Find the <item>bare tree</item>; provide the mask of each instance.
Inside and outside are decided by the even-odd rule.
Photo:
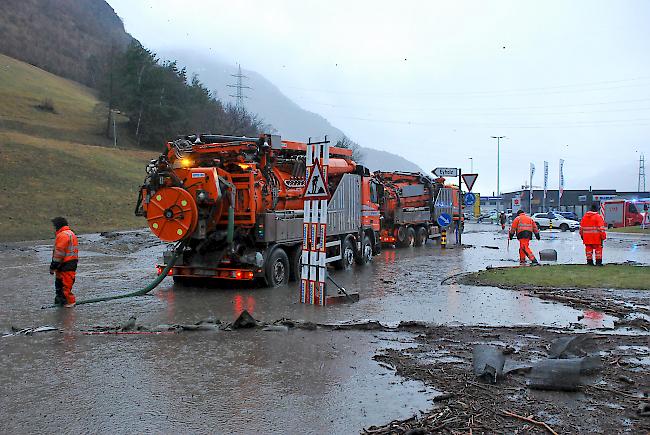
[[[352,159],[357,163],[362,164],[364,159],[364,155],[361,146],[352,140],[343,133],[338,139],[334,146],[338,147],[352,150]]]

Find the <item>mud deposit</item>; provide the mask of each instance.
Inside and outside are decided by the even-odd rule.
[[[534,390],[526,385],[530,365],[548,358],[550,343],[561,337],[567,337],[567,331],[554,331],[542,328],[458,328],[434,327],[423,330],[416,340],[416,346],[399,350],[391,349],[377,354],[374,358],[404,378],[422,381],[426,385],[441,392],[432,407],[408,419],[396,420],[385,425],[367,427],[364,434],[444,433],[550,433],[541,423],[545,423],[557,433],[646,433],[650,428],[650,413],[644,411],[650,402],[650,365],[647,336],[590,336],[586,352],[600,359],[599,367],[591,373],[580,376],[580,384],[574,392]],[[472,347],[478,344],[493,344],[505,353],[504,376],[494,384],[476,377],[472,370]],[[515,416],[527,418],[536,422],[525,421]]]
[[[332,273],[337,282],[360,294],[360,302],[323,308],[298,304],[299,292],[294,284],[269,290],[245,283],[182,287],[167,279],[149,295],[63,309],[40,309],[53,302],[53,279],[48,273],[52,241],[0,244],[0,333],[0,386],[0,432],[77,433],[286,433],[355,434],[390,421],[417,418],[387,429],[399,434],[420,424],[430,431],[502,433],[546,430],[501,413],[505,411],[544,422],[559,432],[644,433],[649,418],[634,413],[647,388],[648,338],[640,322],[621,325],[621,320],[647,319],[650,292],[606,291],[576,294],[569,290],[545,295],[541,289],[504,289],[441,281],[453,275],[515,263],[517,254],[498,226],[470,225],[462,240],[473,248],[441,248],[432,242],[421,248],[385,249],[369,266]],[[546,357],[546,346],[557,336],[577,333],[608,334],[594,340],[604,362],[603,370],[586,376],[577,393],[540,392],[527,389],[525,372],[508,374],[496,384],[484,384],[472,375],[472,343],[486,342],[508,349],[507,360],[528,362]],[[131,292],[147,285],[155,276],[154,266],[166,247],[144,231],[84,235],[80,237],[80,264],[74,290],[79,300]],[[608,238],[605,261],[650,263],[650,246],[644,239]],[[581,262],[583,250],[577,233],[544,233],[533,249],[558,249],[558,262]],[[231,324],[246,309],[254,319],[251,329],[232,329]],[[434,400],[442,393],[456,394],[446,400]]]

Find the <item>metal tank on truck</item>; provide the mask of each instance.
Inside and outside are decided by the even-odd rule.
[[[145,217],[152,232],[162,241],[181,244],[181,252],[170,272],[176,282],[185,282],[194,278],[212,278],[238,280],[260,280],[273,287],[282,285],[291,280],[299,278],[303,229],[306,144],[281,140],[280,136],[266,135],[256,138],[202,134],[186,136],[167,143],[161,156],[148,165],[147,174],[139,195],[136,214]],[[327,262],[340,269],[350,268],[354,263],[365,264],[379,251],[379,217],[376,192],[372,191],[369,171],[351,160],[351,150],[331,146],[328,170],[328,188],[332,195],[328,204]],[[168,251],[163,258],[168,265],[173,251]],[[368,210],[377,212],[371,215]]]
[[[414,246],[422,246],[428,238],[438,234],[438,228],[435,222],[435,210],[434,201],[443,185],[420,173],[414,172],[393,172],[377,171],[372,174],[378,185],[380,209],[382,218],[381,223],[381,240],[384,244],[395,245],[399,247]]]

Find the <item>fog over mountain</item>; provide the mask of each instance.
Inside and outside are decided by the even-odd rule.
[[[475,191],[495,191],[499,171],[501,191],[516,189],[529,177],[530,162],[538,167],[533,184],[540,185],[543,160],[549,161],[551,186],[557,188],[559,159],[565,160],[565,188],[581,188],[606,181],[607,187],[620,189],[630,184],[616,173],[603,181],[594,175],[608,172],[613,162],[638,168],[639,151],[649,156],[650,37],[650,2],[639,0],[620,2],[586,0],[531,2],[508,0],[493,2],[467,0],[406,2],[376,1],[349,1],[309,2],[290,0],[280,2],[203,0],[179,3],[172,0],[141,1],[109,0],[134,36],[153,49],[187,50],[207,56],[220,55],[229,65],[238,63],[272,81],[286,96],[301,107],[319,114],[360,144],[398,154],[426,168],[441,166],[468,168],[472,159],[474,170],[480,174]],[[505,136],[497,157],[497,144],[493,136]]]
[[[283,138],[298,141],[306,141],[310,137],[322,137],[326,134],[333,143],[344,134],[321,115],[309,111],[302,108],[286,96],[272,83],[260,73],[242,68],[242,73],[247,77],[243,79],[243,85],[250,87],[244,90],[246,110],[256,113],[266,122],[272,125]],[[237,66],[217,57],[205,56],[190,51],[176,50],[157,50],[160,59],[177,60],[181,66],[185,66],[190,74],[197,74],[201,80],[209,89],[213,90],[222,101],[234,101],[235,88],[227,87],[236,83],[236,78],[232,75],[237,73]],[[429,172],[431,168],[422,168],[416,164],[396,154],[372,148],[371,144],[362,144],[363,164],[372,170],[388,170]]]

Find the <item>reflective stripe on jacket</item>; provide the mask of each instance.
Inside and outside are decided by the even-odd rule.
[[[580,234],[583,240],[584,244],[594,244],[598,245],[602,243],[602,241],[606,239],[606,226],[603,218],[599,213],[590,211],[583,216],[580,225]]]
[[[79,260],[78,259],[78,243],[77,238],[73,231],[68,226],[64,226],[57,231],[55,241],[52,258],[52,263],[65,263]]]
[[[510,230],[510,235],[516,234],[518,239],[532,239],[533,233],[538,234],[539,230],[536,224],[531,217],[523,213],[515,218],[512,223]]]

